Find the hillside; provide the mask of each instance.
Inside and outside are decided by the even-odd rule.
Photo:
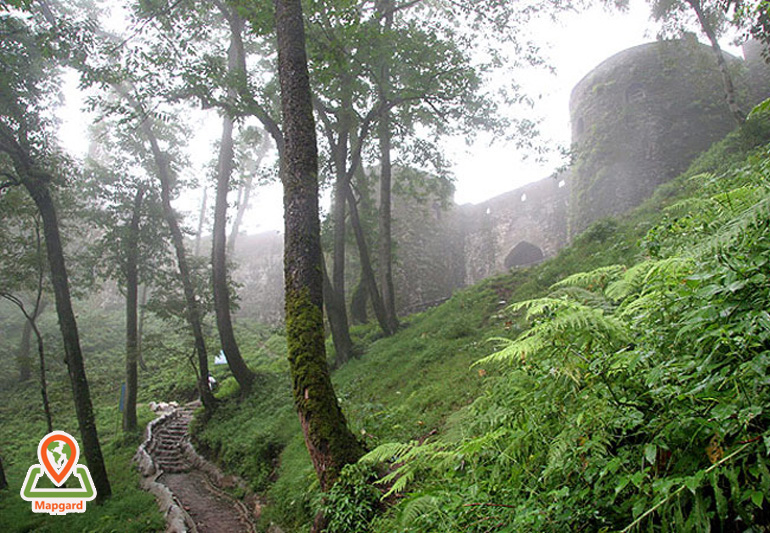
[[[244,399],[222,367],[214,367],[222,403],[212,418],[193,422],[195,446],[264,495],[260,526],[266,531],[273,523],[285,531],[306,531],[316,510],[324,505],[332,520],[329,532],[621,530],[635,521],[649,530],[763,530],[770,522],[768,366],[770,282],[766,279],[769,234],[770,127],[758,117],[701,156],[688,171],[626,217],[598,221],[551,261],[491,278],[458,293],[442,306],[409,317],[395,336],[381,339],[374,324],[353,329],[361,356],[333,373],[336,391],[352,429],[372,452],[359,464],[346,470],[342,481],[323,503],[292,406],[283,332],[240,320],[237,331],[249,365],[263,375],[253,395]],[[123,369],[120,312],[90,309],[85,301],[80,306],[99,427],[116,496],[93,512],[58,520],[29,514],[28,504],[15,497],[44,425],[37,388],[3,376],[0,416],[0,447],[11,489],[0,494],[0,530],[147,531],[164,529],[151,497],[137,488],[137,473],[127,467],[140,438],[118,433],[117,393]],[[140,401],[190,399],[195,386],[181,337],[169,325],[149,321]],[[50,371],[57,427],[76,433],[63,363],[54,351]],[[51,346],[55,346],[55,324],[46,324]],[[144,407],[142,424],[153,415]]]
[[[441,307],[409,317],[404,329],[391,338],[378,339],[373,325],[354,331],[363,355],[334,373],[334,384],[351,427],[372,452],[359,466],[350,469],[325,506],[333,517],[330,531],[512,531],[619,530],[635,521],[652,528],[733,530],[733,524],[768,524],[767,415],[767,282],[762,271],[767,260],[768,122],[756,119],[701,156],[689,170],[625,218],[598,221],[552,261],[487,280],[456,294]],[[197,443],[268,496],[262,526],[277,522],[284,531],[305,531],[321,499],[289,400],[288,381],[274,383],[244,402],[231,401],[196,432]],[[530,336],[512,345],[507,342],[528,330]],[[369,483],[389,472],[382,482]]]

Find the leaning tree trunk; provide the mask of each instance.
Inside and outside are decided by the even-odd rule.
[[[127,432],[134,432],[137,428],[137,418],[136,407],[138,387],[138,375],[137,366],[139,345],[138,336],[138,251],[140,218],[144,192],[144,188],[140,185],[136,192],[131,220],[127,229],[125,244],[126,270],[126,394],[123,413],[123,429]]]
[[[387,105],[390,89],[390,57],[382,56],[380,70],[380,101],[382,108],[378,130],[381,164],[380,193],[379,230],[380,239],[379,254],[380,284],[382,292],[382,298],[388,322],[388,331],[395,332],[399,325],[395,305],[395,294],[392,270],[392,211],[391,204],[392,182],[391,143],[391,132],[390,113]],[[383,0],[380,4],[379,8],[384,17],[384,28],[387,32],[392,28],[393,20],[393,15],[389,0]]]
[[[234,253],[236,240],[238,236],[247,210],[248,210],[250,198],[253,186],[254,175],[261,165],[270,148],[270,144],[268,135],[265,131],[262,138],[261,143],[257,151],[256,158],[254,164],[254,173],[250,173],[242,186],[239,190],[236,215],[234,219],[229,238],[227,240],[227,254],[231,256]]]
[[[206,221],[206,215],[208,207],[208,192],[205,185],[203,188],[203,194],[201,202],[201,206],[199,212],[198,225],[195,237],[193,253],[196,257],[200,255],[200,248],[204,226]]]
[[[45,241],[59,324],[63,340],[65,355],[65,361],[70,379],[83,450],[97,492],[96,501],[102,503],[112,494],[98,437],[93,408],[80,345],[77,324],[71,301],[68,278],[60,236],[57,216],[53,200],[46,184],[41,178],[27,177],[22,182],[36,204],[42,218]]]
[[[233,144],[233,118],[225,110],[223,118],[223,130],[220,146],[216,193],[214,223],[212,241],[212,280],[217,324],[221,345],[229,367],[244,394],[248,394],[251,389],[255,376],[243,359],[234,333],[230,308],[231,304],[227,276],[227,262],[226,251],[227,199],[233,166],[234,151]],[[229,18],[232,36],[228,56],[228,72],[231,76],[237,73],[243,51],[239,46],[240,40],[236,36],[242,32],[243,20],[233,13]],[[230,99],[236,99],[236,91],[232,89],[227,92]]]
[[[716,59],[717,63],[722,79],[726,102],[732,116],[737,125],[743,124],[746,119],[746,115],[740,107],[738,103],[735,89],[730,72],[717,38],[716,33],[707,18],[702,8],[702,4],[700,0],[685,0],[695,12],[701,27],[709,40]]]
[[[17,354],[17,358],[20,382],[25,382],[29,380],[31,376],[31,371],[32,359],[30,355],[31,349],[31,344],[32,328],[29,321],[25,320]]]
[[[158,176],[161,186],[161,202],[164,215],[171,234],[172,242],[177,258],[177,264],[183,288],[186,308],[186,318],[193,334],[195,350],[199,366],[198,387],[201,401],[206,409],[210,411],[215,407],[215,399],[209,388],[208,381],[208,358],[200,311],[193,283],[184,242],[184,236],[179,223],[177,215],[171,204],[172,178],[167,155],[161,150],[157,139],[147,118],[141,122],[142,131],[150,145]],[[124,88],[118,88],[119,93],[127,99],[140,116],[144,116],[141,105]]]
[[[365,286],[371,299],[375,315],[382,330],[385,335],[389,336],[395,333],[393,329],[378,289],[365,237],[361,223],[355,198],[349,186],[346,194],[350,208],[351,220],[359,252],[359,256],[361,263],[361,270],[362,282]]]
[[[356,461],[361,455],[361,447],[347,426],[332,386],[326,361],[324,339],[320,230],[318,199],[317,149],[306,54],[301,4],[299,0],[275,0],[279,76],[284,129],[285,151],[281,166],[284,195],[285,223],[285,277],[286,329],[294,399],[307,447],[322,489],[327,491],[335,481],[344,465]]]

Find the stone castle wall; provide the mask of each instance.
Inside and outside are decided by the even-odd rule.
[[[650,196],[657,186],[680,174],[696,156],[736,126],[725,104],[722,83],[711,48],[691,38],[645,44],[623,51],[600,64],[580,81],[572,92],[570,107],[573,145],[577,158],[571,169],[559,175],[529,184],[476,205],[444,205],[435,199],[419,203],[405,197],[394,197],[393,232],[396,245],[394,275],[397,305],[403,314],[452,295],[453,291],[509,269],[535,263],[552,256],[597,219],[626,212]],[[281,235],[241,237],[236,258],[242,265],[233,276],[243,285],[241,312],[272,323],[283,317],[282,250]],[[770,69],[755,44],[745,46],[746,61],[726,55],[744,110],[770,96]]]

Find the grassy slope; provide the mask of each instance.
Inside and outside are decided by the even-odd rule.
[[[618,263],[633,264],[642,256],[636,242],[659,220],[661,208],[688,194],[689,185],[685,177],[661,188],[653,198],[621,220],[601,220],[555,258],[536,267],[495,277],[456,294],[446,305],[408,318],[404,329],[392,338],[379,338],[375,325],[354,329],[355,340],[364,350],[362,357],[334,373],[333,380],[351,427],[370,448],[389,441],[406,441],[437,434],[439,438],[454,439],[463,436],[466,412],[463,408],[485,391],[488,378],[469,365],[495,349],[487,340],[496,336],[514,337],[519,326],[507,320],[501,312],[506,303],[542,295],[552,283],[572,273]],[[138,489],[136,472],[127,467],[139,438],[122,436],[115,432],[118,415],[115,405],[123,367],[120,314],[81,313],[84,344],[102,441],[115,496],[101,508],[92,505],[84,516],[52,517],[35,516],[17,494],[26,469],[35,459],[35,445],[45,432],[36,387],[16,385],[8,374],[0,388],[0,450],[12,489],[0,493],[0,531],[50,530],[73,531],[145,531],[164,528],[151,497]],[[222,367],[214,367],[214,375],[220,379],[220,397],[227,399],[212,420],[195,428],[197,443],[227,469],[243,476],[270,500],[261,523],[279,522],[288,532],[305,530],[319,494],[291,403],[285,358],[285,342],[280,333],[259,326],[240,323],[238,333],[249,364],[265,373],[265,382],[252,397],[238,401],[236,388]],[[195,389],[184,340],[169,335],[169,329],[156,327],[148,330],[146,358],[151,371],[139,374],[144,387],[139,400],[184,399]],[[50,378],[56,427],[77,435],[69,390],[60,354],[54,352],[58,342],[53,319],[48,318]],[[735,164],[744,157],[743,148],[757,144],[765,135],[736,135],[712,149],[694,164],[689,176]],[[146,409],[139,411],[142,424],[152,417]]]
[[[719,171],[745,159],[745,150],[766,140],[767,132],[748,131],[728,138],[701,157],[685,175],[659,189],[653,198],[621,219],[599,221],[555,258],[536,267],[494,277],[456,294],[442,306],[408,318],[404,329],[391,338],[378,338],[375,326],[366,326],[354,330],[355,339],[363,349],[363,355],[334,373],[333,378],[338,395],[351,427],[370,448],[387,441],[406,441],[436,434],[441,438],[454,439],[463,435],[464,407],[478,397],[485,388],[485,372],[470,368],[472,363],[494,350],[488,339],[497,336],[513,337],[519,325],[507,321],[500,312],[507,303],[543,295],[551,284],[573,273],[619,263],[632,265],[643,257],[637,241],[660,220],[662,208],[687,195],[692,188],[687,178],[705,171]],[[262,526],[276,521],[287,531],[306,531],[319,497],[313,473],[290,402],[288,381],[284,377],[257,396],[239,404],[234,399],[197,434],[199,442],[214,452],[225,466],[248,477],[256,490],[265,491],[270,503],[263,515]]]

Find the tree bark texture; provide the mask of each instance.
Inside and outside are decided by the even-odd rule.
[[[286,328],[294,399],[307,447],[322,489],[328,491],[344,465],[356,461],[361,455],[361,446],[349,430],[332,386],[326,361],[324,340],[320,229],[318,202],[317,149],[306,54],[301,4],[299,0],[275,0],[278,62],[285,145],[281,168],[284,191],[285,226],[285,264]]]
[[[137,418],[136,407],[138,387],[138,373],[137,369],[138,353],[138,287],[139,283],[138,274],[138,250],[141,210],[144,194],[144,188],[139,186],[135,194],[131,220],[127,228],[125,239],[126,299],[126,394],[123,409],[123,430],[127,432],[134,432],[137,428]]]
[[[101,450],[79,338],[76,320],[71,301],[68,278],[55,207],[47,185],[42,179],[26,175],[23,179],[23,184],[33,199],[41,215],[47,253],[59,324],[64,346],[66,364],[71,384],[83,450],[97,492],[96,501],[103,502],[112,494]]]
[[[216,318],[221,346],[230,369],[244,394],[248,393],[251,389],[255,376],[243,359],[234,332],[230,310],[231,304],[227,272],[227,200],[233,167],[234,153],[233,133],[234,125],[233,118],[226,109],[223,115],[223,129],[220,146],[217,179],[213,233],[212,238],[212,279]],[[228,53],[228,74],[232,76],[237,73],[241,62],[240,58],[243,53],[239,37],[243,29],[243,21],[235,14],[227,18],[231,28],[231,41]],[[235,89],[228,89],[228,98],[233,101],[237,95]]]
[[[395,332],[399,325],[395,305],[395,295],[392,270],[392,216],[391,193],[392,187],[391,132],[390,114],[388,103],[390,88],[390,59],[385,53],[381,59],[380,72],[380,92],[379,96],[382,108],[378,129],[381,164],[380,190],[379,231],[380,240],[379,253],[380,285],[382,289],[382,298],[388,322],[388,331]],[[389,31],[393,26],[393,14],[389,0],[382,0],[378,5],[379,12],[383,14],[384,30]]]
[[[716,59],[721,76],[725,93],[725,100],[732,116],[737,125],[744,124],[747,115],[741,110],[737,100],[734,84],[714,29],[709,22],[702,8],[702,4],[700,0],[685,0],[693,9],[704,32],[709,40]]]

